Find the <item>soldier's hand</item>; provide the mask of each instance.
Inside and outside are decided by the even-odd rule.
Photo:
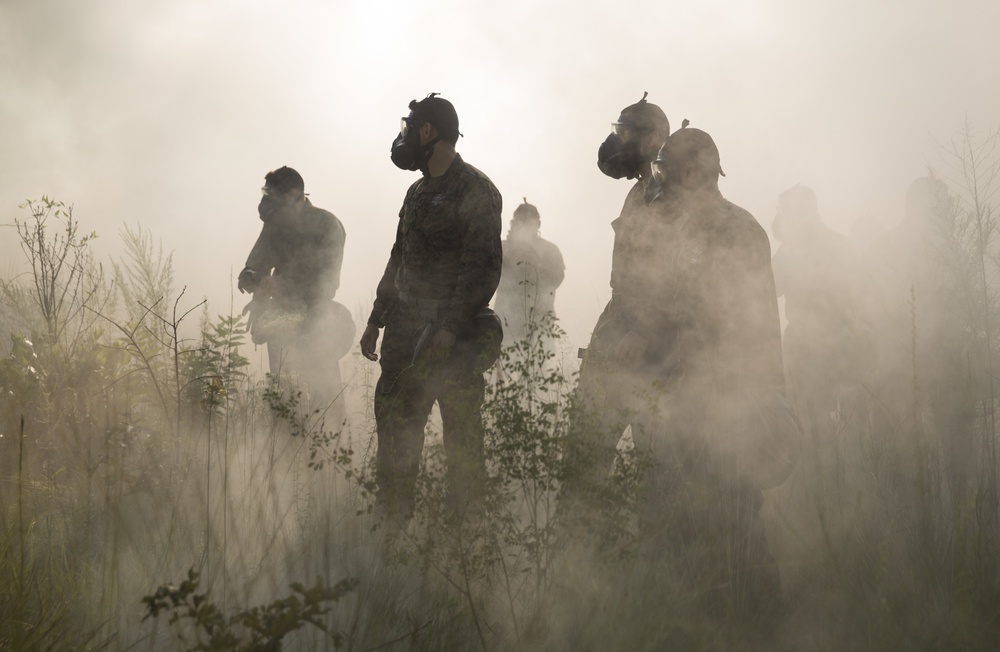
[[[379,327],[373,324],[368,324],[365,329],[360,340],[360,347],[363,356],[372,361],[377,361],[379,356],[375,353],[375,349],[379,335]]]
[[[615,357],[619,362],[627,364],[633,364],[639,361],[645,354],[648,344],[645,338],[630,330],[618,344],[614,352]]]
[[[429,343],[427,355],[431,360],[442,360],[447,358],[456,340],[456,336],[449,331],[440,328],[435,334]]]
[[[256,290],[258,283],[257,273],[253,270],[245,267],[238,277],[238,289],[242,295],[242,293],[252,293]]]
[[[258,290],[262,295],[270,297],[281,293],[284,283],[284,279],[276,275],[271,276],[266,276],[261,279]]]

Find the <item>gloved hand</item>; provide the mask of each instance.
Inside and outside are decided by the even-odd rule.
[[[249,268],[244,268],[238,276],[238,290],[242,293],[251,293],[255,292],[260,282],[258,273]]]

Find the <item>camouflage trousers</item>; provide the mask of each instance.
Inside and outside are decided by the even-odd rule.
[[[448,509],[459,514],[480,508],[485,489],[485,467],[483,451],[484,430],[481,413],[484,396],[484,376],[474,370],[475,353],[457,343],[448,359],[432,360],[414,353],[428,319],[426,314],[401,303],[394,309],[387,322],[380,351],[381,375],[376,386],[374,401],[378,447],[376,457],[377,509],[384,518],[404,524],[413,516],[415,505],[415,491],[425,436],[425,428],[434,402],[438,403],[442,419],[444,448],[447,460],[446,483]]]
[[[627,329],[618,304],[613,298],[600,317],[581,364],[578,384],[573,396],[571,418],[565,449],[563,481],[559,496],[560,521],[577,520],[573,529],[599,531],[605,530],[611,513],[617,510],[618,492],[609,491],[608,482],[617,454],[618,445],[626,429],[647,410],[648,401],[643,391],[650,384],[647,377],[612,360],[613,350]]]
[[[783,615],[784,607],[778,566],[769,549],[760,513],[764,499],[762,490],[740,479],[735,464],[712,450],[705,442],[698,423],[678,422],[669,417],[644,425],[644,434],[661,442],[643,468],[637,485],[638,550],[651,572],[682,588],[707,616],[720,618],[749,617],[765,630],[775,625]]]
[[[611,359],[624,327],[612,302],[602,315],[582,364],[564,456],[565,465],[558,506],[561,536],[571,547],[619,547],[615,537],[632,538],[650,573],[659,574],[665,581],[689,588],[692,596],[698,595],[705,610],[720,617],[738,613],[767,621],[780,615],[782,600],[778,567],[770,553],[760,517],[763,495],[760,489],[740,480],[736,465],[706,442],[706,424],[713,423],[713,408],[693,383],[667,378],[655,364],[624,366]],[[622,436],[629,426],[636,451],[631,479],[615,472]],[[634,483],[634,490],[621,483]]]

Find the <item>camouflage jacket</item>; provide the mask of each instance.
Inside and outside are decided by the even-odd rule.
[[[503,243],[503,269],[499,287],[497,291],[496,308],[499,313],[508,314],[518,311],[525,312],[525,306],[531,309],[537,318],[546,312],[554,311],[554,300],[555,292],[564,279],[565,267],[561,252],[555,244],[537,236],[529,238],[516,238],[510,235]]]
[[[332,213],[314,206],[306,199],[303,207],[294,213],[282,212],[264,221],[263,228],[246,262],[246,268],[255,271],[259,276],[278,275],[284,279],[284,296],[274,298],[286,304],[312,306],[322,301],[332,299],[339,287],[346,235],[342,223]]]
[[[485,174],[464,162],[459,154],[441,177],[424,176],[409,188],[400,211],[396,237],[384,274],[378,285],[375,302],[368,323],[383,327],[389,314],[401,297],[448,301],[448,306],[441,326],[456,334],[474,316],[488,305],[499,283],[502,263],[501,222],[502,201],[500,193]]]
[[[633,261],[633,270],[644,289],[644,302],[634,310],[632,329],[648,341],[666,363],[680,364],[687,373],[710,377],[724,392],[742,385],[783,392],[784,386],[780,329],[769,242],[766,233],[750,213],[724,199],[716,190],[671,206],[660,205],[658,211],[647,214],[642,237],[648,244]]]
[[[643,180],[638,180],[628,193],[619,216],[612,223],[614,234],[614,241],[610,284],[616,301],[628,304],[644,302],[643,281],[641,267],[637,265],[637,260],[642,257],[642,252],[649,244],[644,232],[647,226],[645,218],[649,212],[645,197],[645,185]]]

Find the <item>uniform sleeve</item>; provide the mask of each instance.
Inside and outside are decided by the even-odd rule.
[[[402,260],[402,222],[403,212],[412,191],[412,188],[408,193],[402,209],[400,211],[396,235],[385,270],[378,284],[373,309],[368,319],[368,324],[374,325],[380,328],[384,327],[388,313],[398,300],[398,289],[396,285],[396,280]]]
[[[260,234],[248,257],[245,265],[245,269],[249,269],[254,271],[263,276],[269,275],[271,270],[274,266],[274,257],[272,245],[272,237],[273,227],[270,223],[265,222]]]
[[[334,298],[340,285],[340,279],[346,239],[346,232],[340,220],[330,214],[328,218],[328,225],[323,238],[322,255],[322,266],[319,272],[320,279],[318,291],[321,298]]]
[[[492,183],[484,179],[471,185],[459,204],[459,211],[467,223],[463,240],[456,286],[442,328],[453,333],[459,333],[465,324],[489,303],[498,286],[502,268],[502,251],[501,228],[502,197]]]
[[[546,242],[541,263],[541,271],[539,281],[539,286],[543,291],[552,292],[556,290],[564,280],[565,272],[565,267],[563,258],[560,251],[556,245]]]
[[[770,245],[763,230],[754,224],[733,231],[727,245],[715,259],[717,288],[721,296],[720,308],[719,358],[724,364],[724,382],[761,389],[765,387],[784,392],[784,374],[782,360],[781,339],[774,277],[771,266]]]
[[[629,263],[634,254],[628,237],[630,228],[639,211],[644,204],[644,188],[640,179],[633,185],[625,199],[620,215],[611,224],[614,234],[610,283],[613,292],[626,292],[630,272]]]

